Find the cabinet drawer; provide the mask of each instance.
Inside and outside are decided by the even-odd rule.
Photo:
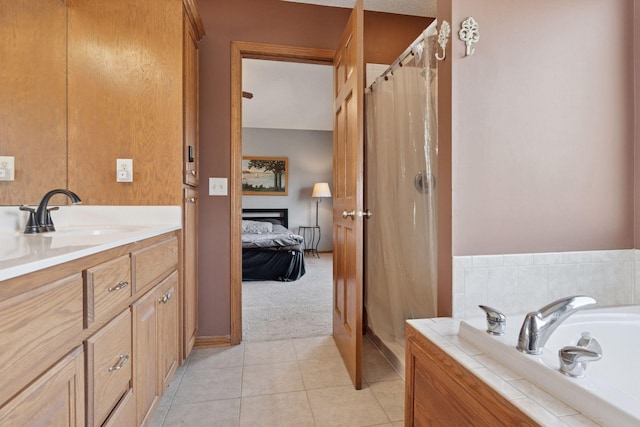
[[[126,302],[131,295],[131,263],[129,254],[100,265],[87,269],[85,273],[85,281],[87,301],[87,306],[85,323],[85,327],[90,326],[94,321],[98,322],[106,320],[120,309],[126,305]]]
[[[132,346],[131,335],[131,314],[128,308],[86,341],[87,365],[87,425],[93,426],[102,424],[121,398],[130,387],[132,375],[131,350]]]
[[[0,403],[5,401],[47,369],[79,343],[77,340],[83,329],[83,315],[82,278],[80,273],[72,276],[50,283],[16,296],[0,301],[0,377],[2,381],[0,388]]]
[[[135,427],[136,423],[135,400],[134,400],[131,388],[122,398],[107,420],[103,425],[103,427]]]
[[[151,286],[157,283],[178,266],[178,241],[175,236],[167,240],[132,253],[132,259],[134,268],[135,286],[135,292],[138,293],[142,292]]]

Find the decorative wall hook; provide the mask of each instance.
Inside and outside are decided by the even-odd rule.
[[[469,17],[464,21],[462,22],[460,31],[459,32],[459,36],[460,40],[465,42],[466,45],[465,56],[471,56],[474,52],[473,44],[477,43],[479,40],[479,33],[478,24],[473,17]]]
[[[446,44],[447,44],[451,29],[450,24],[445,20],[443,20],[440,26],[440,29],[438,33],[437,41],[442,51],[442,57],[437,52],[435,55],[436,59],[440,61],[444,60],[446,57]]]

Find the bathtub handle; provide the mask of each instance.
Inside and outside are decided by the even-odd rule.
[[[602,353],[578,346],[568,346],[563,348],[559,351],[560,365],[560,369],[563,374],[576,378],[584,378],[586,371],[586,365],[590,362],[600,360],[602,357]],[[590,339],[596,343],[598,348],[600,348],[599,344],[594,339]]]
[[[478,306],[486,313],[487,327],[487,333],[494,335],[503,335],[505,331],[506,325],[506,317],[503,313],[496,309],[488,306],[482,305]]]
[[[602,354],[602,349],[599,343],[596,339],[591,337],[589,332],[582,332],[581,337],[576,345],[577,347],[581,347],[593,351],[593,352]]]

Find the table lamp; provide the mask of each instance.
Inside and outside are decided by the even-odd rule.
[[[313,188],[312,197],[317,198],[316,205],[316,226],[318,226],[318,211],[319,203],[321,202],[322,198],[331,197],[331,192],[329,186],[329,184],[325,182],[315,183]]]

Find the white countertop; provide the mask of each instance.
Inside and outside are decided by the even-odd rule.
[[[179,206],[156,206],[134,207],[110,206],[104,207],[89,206],[85,207],[64,207],[53,216],[56,232],[26,235],[18,227],[23,227],[26,221],[22,213],[17,213],[17,207],[8,208],[4,207],[0,208],[0,281],[5,280],[70,261],[116,247],[180,229],[181,225],[181,211]]]

